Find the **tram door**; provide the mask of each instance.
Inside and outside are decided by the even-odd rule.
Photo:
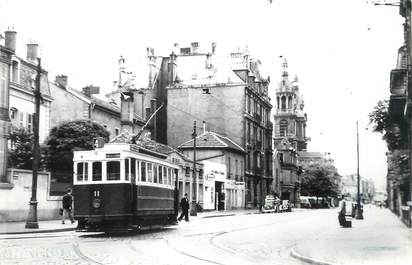
[[[223,182],[215,181],[215,210],[224,210],[225,208],[225,195],[223,191],[224,191]]]

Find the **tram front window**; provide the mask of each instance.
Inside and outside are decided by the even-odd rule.
[[[93,162],[92,173],[92,181],[101,181],[102,179],[102,163],[100,162]]]
[[[120,180],[120,161],[110,161],[108,162],[107,163],[107,180],[109,181],[116,180]]]
[[[87,181],[88,169],[88,164],[86,163],[80,162],[78,163],[77,164],[77,181]]]

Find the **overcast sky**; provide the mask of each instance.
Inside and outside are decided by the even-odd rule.
[[[397,7],[375,6],[365,0],[274,0],[270,5],[268,0],[149,0],[145,1],[121,0],[112,1],[96,0],[0,0],[0,30],[4,31],[11,26],[18,32],[17,54],[25,58],[25,44],[32,41],[41,45],[42,63],[48,68],[51,81],[57,73],[68,75],[70,85],[79,88],[91,84],[100,86],[105,93],[110,92],[117,77],[117,60],[121,54],[128,60],[141,60],[146,54],[146,46],[154,47],[156,55],[170,55],[173,43],[185,45],[197,40],[201,47],[210,46],[210,42],[217,42],[217,50],[221,55],[247,45],[252,54],[261,60],[266,71],[271,77],[271,92],[273,96],[281,75],[281,55],[288,59],[290,76],[298,75],[308,117],[307,134],[312,139],[308,146],[309,151],[330,152],[340,174],[356,173],[356,121],[359,120],[360,136],[360,174],[373,179],[379,187],[384,188],[386,172],[385,144],[379,135],[366,130],[369,113],[378,100],[389,99],[389,73],[396,64],[397,49],[403,44],[402,20]]]

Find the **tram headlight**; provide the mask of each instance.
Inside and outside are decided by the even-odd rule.
[[[101,200],[102,199],[96,198],[94,200],[93,198],[92,204],[93,208],[97,208],[96,209],[100,208],[102,203]]]

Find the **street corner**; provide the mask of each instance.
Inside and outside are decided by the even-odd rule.
[[[9,237],[14,235],[15,236],[28,234],[29,236],[30,234],[49,233],[62,232],[75,231],[77,227],[77,222],[71,223],[67,221],[64,225],[61,220],[53,220],[49,221],[38,221],[38,228],[25,228],[25,222],[10,222],[0,223],[0,238]]]
[[[319,248],[318,244],[314,244],[314,242],[310,242],[308,243],[307,243],[296,245],[290,250],[290,256],[298,260],[305,262],[309,264],[324,265],[328,265],[341,264],[334,261],[333,261],[326,257],[325,258],[325,253],[322,253],[323,251],[330,252],[325,249]]]

